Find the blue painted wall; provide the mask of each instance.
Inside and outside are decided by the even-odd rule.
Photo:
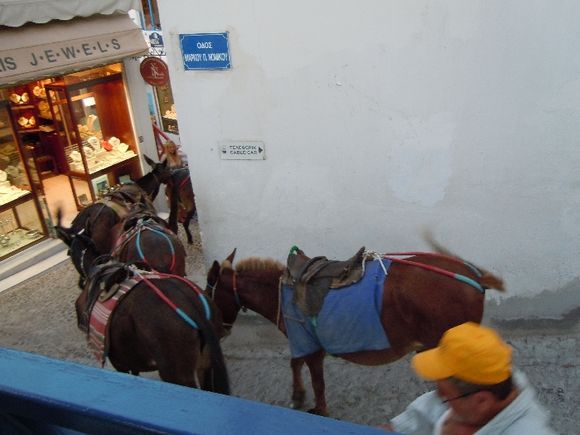
[[[374,428],[311,415],[302,412],[151,380],[7,349],[0,349],[0,433],[7,433],[11,426],[22,424],[34,428],[34,433],[76,433],[75,431],[103,434],[140,434],[147,433],[260,435],[265,434],[383,434],[388,433]]]

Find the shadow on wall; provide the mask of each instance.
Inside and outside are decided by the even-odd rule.
[[[502,300],[501,303],[493,301],[487,301],[484,317],[502,328],[514,329],[518,328],[531,329],[562,329],[571,328],[580,325],[580,276],[562,287],[554,290],[546,290],[533,297],[516,296]]]

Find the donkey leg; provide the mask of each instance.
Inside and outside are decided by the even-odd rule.
[[[328,412],[325,395],[325,386],[323,364],[325,354],[324,350],[321,350],[305,357],[304,358],[310,372],[315,401],[315,407],[307,411],[310,413],[324,416],[328,416]]]
[[[170,206],[170,213],[168,219],[168,228],[176,234],[178,234],[178,197],[174,194],[169,194]]]
[[[291,408],[296,409],[300,409],[304,406],[305,393],[305,389],[303,383],[302,372],[302,368],[304,364],[304,358],[291,358],[292,382],[292,387]]]
[[[189,228],[190,223],[193,216],[195,212],[195,209],[194,209],[186,215],[183,223],[183,227],[185,231],[188,242],[188,244],[193,244],[193,238]]]

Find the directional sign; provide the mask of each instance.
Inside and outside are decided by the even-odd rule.
[[[228,32],[223,33],[180,34],[179,39],[183,58],[184,70],[205,70],[228,69],[231,67],[231,62],[229,50]]]
[[[265,146],[263,142],[259,141],[229,141],[220,143],[220,153],[221,159],[238,160],[265,160]]]

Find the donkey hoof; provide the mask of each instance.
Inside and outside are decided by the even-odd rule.
[[[317,408],[313,408],[309,410],[308,413],[316,415],[323,416],[327,417],[329,412],[321,410]]]
[[[302,409],[304,404],[305,395],[305,391],[297,391],[292,394],[292,401],[290,407],[293,409]]]

